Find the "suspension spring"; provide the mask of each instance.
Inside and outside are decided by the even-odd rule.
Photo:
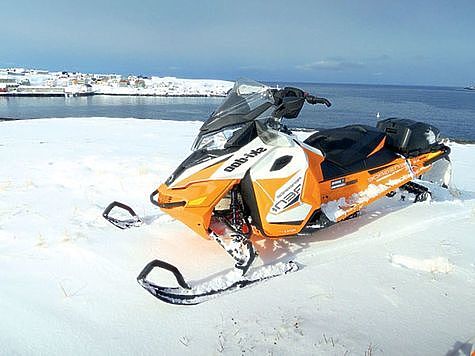
[[[238,199],[238,193],[236,185],[231,191],[231,217],[232,221],[231,221],[233,226],[240,228],[242,224],[242,220],[240,214],[240,207]]]

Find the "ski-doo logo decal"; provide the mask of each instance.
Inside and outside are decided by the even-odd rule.
[[[342,179],[335,180],[331,182],[331,189],[334,189],[342,187],[346,185],[345,180],[345,178],[340,178]]]
[[[249,159],[253,158],[266,151],[267,151],[267,149],[262,147],[259,147],[259,148],[251,150],[250,152],[246,153],[240,158],[235,159],[233,163],[223,169],[227,172],[231,172],[242,165],[242,164],[246,163],[250,160]]]
[[[407,167],[405,167],[405,163],[402,163],[398,164],[384,167],[384,169],[377,171],[370,177],[369,176],[368,182],[372,183],[372,182],[381,180],[400,172],[402,170]]]
[[[271,209],[272,213],[277,214],[294,204],[299,200],[301,192],[302,186],[302,177],[298,177],[294,182],[290,184],[288,188],[283,191],[276,196],[276,202]]]
[[[345,178],[341,178],[333,181],[331,181],[331,189],[335,189],[350,185],[355,183],[357,182],[356,178],[355,180],[348,181],[347,182]]]

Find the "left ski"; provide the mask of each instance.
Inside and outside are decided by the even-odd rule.
[[[125,204],[120,202],[114,201],[107,206],[103,212],[103,217],[112,224],[117,227],[124,230],[135,227],[140,227],[144,222],[144,220],[138,216],[134,210],[129,206]],[[122,219],[117,217],[110,216],[111,211],[115,208],[120,211],[124,211],[130,215],[130,218],[126,219]],[[152,204],[160,207],[160,204],[155,200],[155,196],[158,195],[158,190],[156,190],[151,193],[149,198]]]
[[[146,265],[137,278],[138,283],[149,292],[157,298],[167,303],[178,305],[195,305],[215,298],[221,295],[230,293],[237,290],[292,272],[296,271],[300,268],[295,262],[291,261],[284,263],[282,262],[275,265],[268,266],[264,266],[250,273],[246,276],[241,276],[241,271],[237,270],[232,271],[224,276],[218,277],[206,282],[196,284],[191,286],[186,283],[181,273],[176,267],[161,260],[155,260]],[[180,287],[166,287],[157,285],[147,280],[147,275],[155,268],[159,268],[167,270],[173,273]]]
[[[128,229],[134,227],[138,227],[142,225],[143,221],[135,212],[132,208],[125,204],[120,202],[114,201],[107,206],[102,215],[108,221],[115,226],[121,229]],[[130,214],[131,218],[127,219],[121,219],[109,216],[110,212],[115,208],[119,208],[125,211]]]

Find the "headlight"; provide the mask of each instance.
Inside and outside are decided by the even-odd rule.
[[[242,124],[237,126],[233,126],[225,128],[219,131],[203,135],[199,135],[195,141],[192,147],[193,151],[204,149],[209,150],[214,150],[223,149],[228,140],[233,136],[235,132],[242,128]]]

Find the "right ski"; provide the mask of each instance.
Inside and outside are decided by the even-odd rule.
[[[155,260],[146,265],[137,278],[139,284],[157,298],[167,303],[178,305],[193,305],[198,304],[228,293],[292,272],[296,271],[300,268],[295,262],[279,263],[275,265],[265,266],[257,269],[247,276],[243,276],[241,271],[235,270],[223,276],[215,278],[209,281],[190,286],[184,279],[179,270],[174,266],[166,262],[159,260]],[[157,285],[147,280],[147,275],[155,268],[159,268],[167,270],[173,273],[180,287],[166,287]]]

